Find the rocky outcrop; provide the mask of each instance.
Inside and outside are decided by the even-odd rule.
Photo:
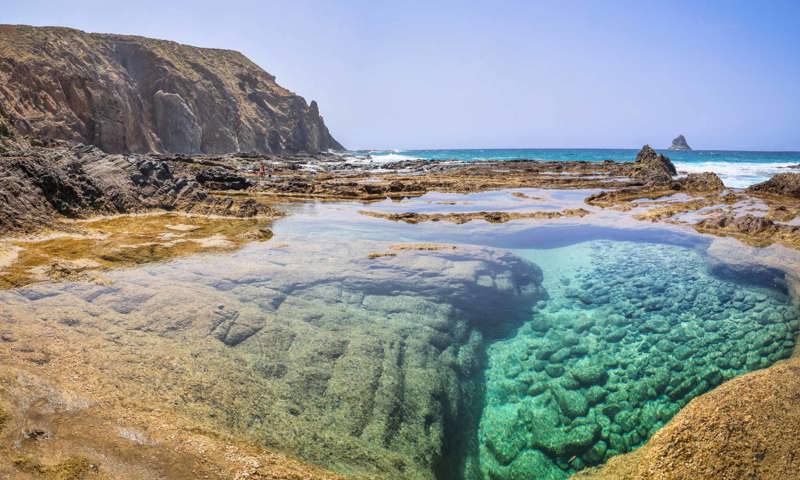
[[[267,212],[267,208],[250,200],[238,201],[212,196],[187,172],[179,171],[181,166],[149,156],[135,155],[107,154],[92,146],[77,146],[68,148],[36,148],[10,154],[0,158],[0,232],[25,231],[50,225],[56,217],[80,217],[84,215],[138,212],[154,209],[176,210],[249,216]]]
[[[764,193],[791,197],[800,198],[800,173],[780,173],[765,182],[754,185],[748,188],[747,191],[753,193]]]
[[[662,154],[658,154],[652,147],[646,145],[638,152],[634,165],[634,170],[631,176],[635,178],[651,184],[663,184],[671,182],[674,175],[677,175],[677,170],[670,160]]]
[[[693,173],[688,175],[680,181],[681,189],[692,192],[706,192],[710,193],[723,191],[725,187],[719,176],[712,172],[705,172],[701,173]]]
[[[690,151],[692,150],[688,143],[683,135],[679,135],[674,139],[673,139],[672,143],[668,150],[673,151]]]
[[[703,220],[697,224],[699,228],[717,230],[750,235],[760,234],[773,231],[776,227],[775,223],[768,219],[750,214],[743,215],[738,217],[732,214],[725,214],[716,216]]]
[[[236,51],[192,47],[172,42],[140,37],[90,33],[64,28],[3,25],[0,29],[0,132],[6,125],[11,131],[41,139],[59,139],[92,144],[109,153],[143,152],[200,153],[253,152],[266,153],[304,151],[313,152],[343,148],[329,133],[314,101],[309,104],[301,97],[278,85],[275,78]]]
[[[202,185],[212,190],[242,190],[250,187],[250,182],[244,177],[224,168],[218,167],[213,167],[204,170],[199,173],[196,178]]]

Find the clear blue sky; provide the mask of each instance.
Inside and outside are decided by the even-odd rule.
[[[800,1],[527,1],[511,2],[251,1],[239,0],[215,1],[5,0],[0,8],[0,23],[71,26],[89,31],[140,34],[202,46],[238,49],[278,78],[279,83],[311,100],[316,99],[334,136],[348,147],[638,147],[645,143],[665,147],[676,134],[683,133],[694,148],[800,150]]]

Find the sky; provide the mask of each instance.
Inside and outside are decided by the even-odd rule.
[[[551,1],[308,1],[230,0],[222,1],[2,0],[0,23],[68,26],[88,31],[145,35],[200,46],[239,50],[276,77],[279,83],[309,100],[316,99],[331,133],[348,148],[479,148],[638,147],[645,143],[664,148],[681,132],[695,149],[800,150],[800,1]]]

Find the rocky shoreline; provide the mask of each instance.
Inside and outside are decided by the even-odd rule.
[[[293,204],[306,201],[351,201],[363,203],[363,215],[408,223],[540,221],[556,218],[579,219],[599,210],[610,210],[634,221],[660,223],[694,230],[721,239],[731,237],[755,247],[800,248],[800,228],[792,222],[800,211],[797,174],[782,174],[765,183],[743,190],[726,188],[714,173],[681,175],[668,159],[645,146],[633,163],[547,162],[524,161],[465,163],[453,161],[410,161],[386,165],[339,154],[247,154],[201,155],[107,154],[93,147],[60,143],[44,146],[8,142],[0,158],[0,195],[6,206],[0,213],[0,232],[7,237],[60,233],[86,235],[86,223],[76,221],[97,216],[154,213],[173,215],[157,221],[159,233],[168,224],[169,237],[141,237],[149,245],[140,258],[104,252],[98,266],[78,267],[81,274],[166,258],[195,250],[157,250],[164,253],[152,256],[153,248],[180,240],[186,245],[201,245],[214,236],[231,250],[269,235],[264,230],[272,219],[289,214]],[[563,209],[505,212],[493,210],[443,214],[412,212],[388,213],[370,210],[369,204],[377,200],[416,197],[432,192],[471,193],[518,188],[588,191],[583,207],[565,205]],[[438,443],[438,436],[428,433],[427,456],[413,464],[403,463],[417,454],[406,452],[401,456],[354,442],[347,447],[362,452],[351,464],[368,472],[373,467],[409,469],[422,479],[429,470],[477,467],[452,463],[475,445]],[[457,368],[439,379],[440,386],[422,385],[413,388],[447,388],[450,403],[426,406],[431,412],[451,412],[435,419],[440,436],[460,422],[476,422],[475,386],[471,376]],[[243,340],[263,334],[240,315],[220,317],[215,337],[230,349],[249,344]],[[731,381],[692,402],[661,431],[672,432],[694,414],[690,413],[709,396],[720,402],[733,401],[735,397],[717,392],[733,392],[746,376]],[[382,413],[365,409],[349,420],[391,438],[396,405]],[[336,478],[282,457],[273,460],[269,478]],[[283,446],[316,464],[328,464],[333,456],[346,457],[345,452],[334,452],[336,439],[329,438],[322,449],[309,449],[300,438]],[[375,268],[383,263],[404,265],[406,249],[384,246],[363,258]],[[453,343],[474,361],[469,368],[475,369],[483,347],[466,334]],[[16,460],[25,468],[35,469],[47,459],[32,451]],[[74,278],[75,269],[64,265],[51,268],[45,279]],[[642,461],[638,451],[611,461],[608,470]],[[9,398],[1,401],[11,425],[23,420]],[[418,339],[403,332],[390,333],[418,346],[440,341],[439,337]],[[280,431],[259,439],[259,443],[281,451]],[[656,452],[668,434],[659,432],[640,452]],[[219,224],[207,223],[195,228],[193,221],[176,219],[174,215],[191,215],[201,220],[219,218]],[[235,218],[259,222],[241,230],[224,225]],[[307,385],[317,376],[345,375],[341,372],[307,372],[310,377],[296,384]],[[675,457],[675,463],[702,454],[688,447]],[[781,364],[758,373],[761,377],[786,374]],[[461,325],[459,330],[474,328],[480,337],[498,335],[479,326]],[[117,236],[122,228],[105,224],[97,230]],[[220,459],[208,460],[218,472],[231,467]],[[152,325],[168,338],[175,327]],[[257,459],[270,454],[247,447],[242,447]],[[165,451],[177,452],[177,447],[161,436]],[[77,463],[57,467],[92,469],[77,459]],[[238,424],[240,415],[231,411],[227,424]],[[431,426],[411,424],[405,427],[420,432]],[[6,333],[15,345],[20,334],[7,329]],[[258,367],[278,375],[280,365]],[[714,416],[705,409],[702,422],[714,422]],[[388,450],[402,450],[408,446],[389,443]],[[774,471],[788,469],[778,459]],[[331,417],[328,423],[338,425],[345,420]],[[332,338],[320,337],[320,341],[336,346]],[[441,364],[430,368],[443,376]],[[434,250],[435,256],[458,255]],[[522,192],[513,192],[522,199],[532,199]],[[267,412],[252,412],[255,416],[275,415]],[[790,288],[796,288],[797,281],[789,277]],[[227,439],[212,448],[223,449]],[[321,289],[319,301],[328,301]],[[703,437],[703,446],[715,440]],[[452,387],[462,381],[462,391]],[[287,417],[285,425],[298,421]],[[337,395],[353,395],[342,390]]]

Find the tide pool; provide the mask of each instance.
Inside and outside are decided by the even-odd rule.
[[[104,272],[103,280],[38,283],[0,292],[6,353],[3,360],[68,384],[75,379],[93,388],[92,397],[125,396],[125,416],[162,409],[195,422],[200,428],[281,452],[349,477],[428,480],[529,479],[562,480],[574,472],[639,447],[690,400],[732,377],[770,365],[791,353],[800,321],[789,297],[783,272],[765,267],[729,264],[708,254],[715,240],[684,228],[627,222],[617,211],[598,211],[586,217],[532,221],[405,224],[362,215],[360,210],[442,212],[484,210],[523,211],[580,205],[589,191],[514,190],[465,194],[432,194],[400,201],[299,203],[271,226],[274,237],[232,251],[194,255]]]
[[[517,254],[541,267],[549,298],[536,304],[530,320],[509,338],[494,343],[487,348],[486,399],[479,430],[481,478],[562,480],[581,468],[604,463],[609,457],[636,449],[678,412],[688,401],[737,375],[766,366],[791,355],[800,318],[783,291],[742,284],[709,274],[702,252],[681,246],[623,241],[596,240],[559,248],[516,250]]]

